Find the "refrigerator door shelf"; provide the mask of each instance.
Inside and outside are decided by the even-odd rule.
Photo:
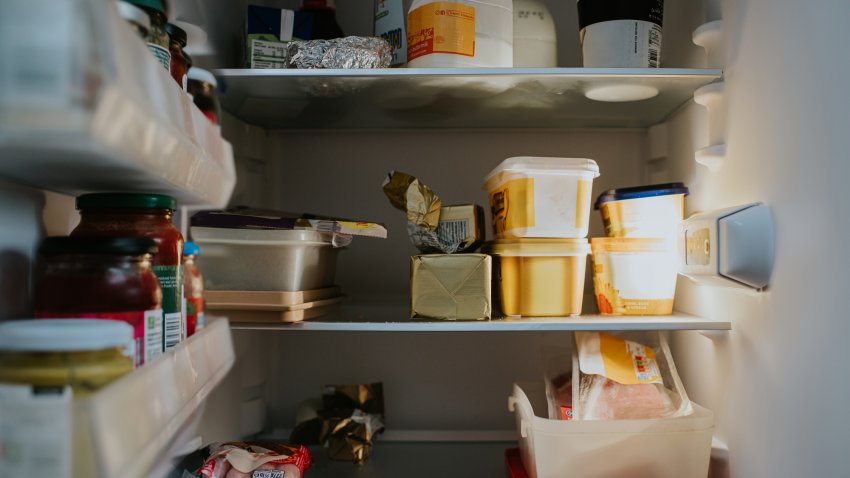
[[[101,0],[47,0],[35,3],[24,0],[5,0],[0,3],[0,99],[0,177],[34,187],[74,195],[89,192],[117,191],[172,194],[182,205],[224,206],[229,198],[236,180],[231,145],[221,137],[220,128],[209,121],[120,16],[114,2],[104,4]],[[50,35],[31,35],[51,24]]]
[[[721,210],[693,215],[683,223],[680,239],[684,246],[679,249],[683,252],[681,273],[698,282],[762,289],[768,285],[773,268],[774,256],[774,231],[772,218],[769,207],[760,202]]]

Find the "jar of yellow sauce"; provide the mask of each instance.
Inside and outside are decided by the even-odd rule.
[[[133,328],[127,323],[111,320],[89,319],[41,319],[14,321],[0,323],[0,383],[9,383],[31,385],[35,387],[71,387],[75,396],[83,396],[93,393],[133,370]]]

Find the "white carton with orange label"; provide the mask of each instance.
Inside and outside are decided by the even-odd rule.
[[[486,177],[484,187],[488,192],[495,236],[500,239],[529,237],[548,238],[582,238],[587,236],[589,220],[592,182],[599,174],[599,168],[594,160],[581,158],[513,157],[505,160]]]

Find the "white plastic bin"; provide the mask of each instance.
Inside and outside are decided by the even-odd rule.
[[[714,417],[711,411],[692,403],[693,413],[683,417],[654,420],[618,420],[570,421],[541,418],[535,411],[546,413],[546,398],[543,384],[515,383],[509,402],[509,409],[515,412],[521,454],[524,465],[530,478],[705,478],[708,472]]]
[[[200,246],[203,252],[198,261],[205,280],[205,290],[266,291],[296,291],[318,289],[334,285],[337,253],[340,249],[332,247],[330,235],[308,230],[276,230],[191,227],[192,239]]]
[[[594,160],[581,158],[526,157],[513,157],[502,161],[484,180],[484,187],[488,192],[495,236],[500,239],[529,237],[546,238],[582,238],[587,236],[589,220],[592,182],[599,174],[599,168]]]

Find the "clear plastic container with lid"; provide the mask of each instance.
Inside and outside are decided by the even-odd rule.
[[[134,363],[138,366],[160,355],[162,351],[162,293],[159,282],[151,267],[151,255],[158,250],[151,238],[74,237],[51,237],[45,239],[40,247],[41,265],[35,285],[35,310],[37,318],[81,318],[119,320],[133,326],[135,345]]]
[[[502,238],[536,237],[541,238],[585,238],[588,232],[592,182],[600,173],[595,160],[580,158],[514,157],[503,160],[484,180],[484,188],[488,193],[493,222],[495,237]]]
[[[509,67],[513,67],[513,0],[457,0],[450,2],[440,2],[432,0],[413,0],[407,15],[407,26],[408,68]]]
[[[163,331],[164,349],[168,349],[178,344],[185,336],[185,324],[182,311],[183,291],[183,270],[182,266],[183,236],[171,221],[176,205],[175,199],[169,196],[152,194],[112,193],[94,193],[78,197],[76,204],[81,216],[80,224],[71,232],[71,236],[148,237],[154,240],[158,249],[152,260],[153,269],[162,287]]]
[[[494,266],[502,313],[511,316],[572,316],[581,314],[586,264],[589,248],[587,239],[564,239],[522,238],[516,239],[497,240],[485,245],[484,252],[493,255],[496,261]]]
[[[133,361],[127,354],[127,349],[133,346],[133,330],[131,326],[120,321],[81,319],[62,319],[58,320],[25,320],[0,323],[0,382],[45,387],[56,387],[71,386],[75,396],[84,396],[92,393],[133,370]]]

